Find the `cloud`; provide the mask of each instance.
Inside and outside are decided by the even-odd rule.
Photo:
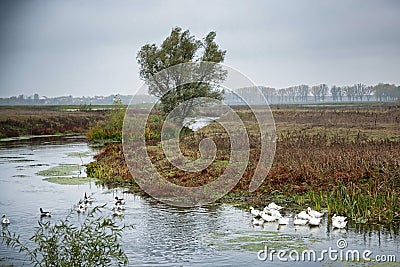
[[[132,94],[141,84],[138,75],[138,68],[135,57],[141,46],[146,43],[160,43],[169,33],[172,27],[180,26],[200,38],[212,30],[217,31],[217,42],[227,51],[226,64],[240,70],[258,84],[280,87],[301,83],[313,84],[323,82],[334,84],[344,84],[356,82],[376,83],[381,81],[399,83],[398,71],[400,59],[400,15],[400,3],[396,1],[372,1],[368,0],[348,1],[321,1],[315,0],[293,1],[227,1],[185,1],[181,0],[161,1],[57,1],[40,0],[36,1],[0,1],[0,96],[37,93],[48,96],[67,95],[107,95],[115,93]]]

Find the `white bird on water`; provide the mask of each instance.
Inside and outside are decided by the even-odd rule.
[[[249,208],[252,215],[256,217],[261,217],[261,211],[256,209],[253,208],[255,207],[250,206],[250,208]]]
[[[321,218],[311,217],[308,222],[310,226],[319,226],[321,222]]]
[[[303,220],[307,220],[307,221],[312,217],[306,212],[308,211],[301,211],[297,216],[297,218]]]
[[[332,226],[335,228],[342,229],[346,227],[347,223],[347,221],[345,221],[333,220],[332,222]]]
[[[265,212],[261,212],[261,218],[267,222],[272,222],[276,220],[278,218],[274,216],[266,213]]]
[[[332,217],[332,221],[336,221],[343,222],[348,218],[344,216],[337,216],[335,213]]]
[[[293,223],[295,225],[306,225],[308,223],[308,219],[302,219],[298,218],[297,214],[294,218]]]
[[[272,202],[265,208],[269,209],[278,210],[278,211],[282,209],[283,207],[278,205],[273,202]]]
[[[312,210],[309,206],[307,209],[307,213],[311,216],[316,218],[320,218],[325,214],[314,210]]]

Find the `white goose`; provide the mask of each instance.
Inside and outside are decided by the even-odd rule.
[[[48,211],[44,211],[41,207],[40,209],[41,217],[51,217],[51,213]]]
[[[295,225],[306,225],[308,223],[308,219],[302,219],[298,218],[297,214],[294,218],[293,223]]]
[[[312,217],[306,212],[308,211],[301,211],[297,216],[297,218],[303,220],[307,220],[307,221]]]
[[[271,209],[278,210],[278,211],[282,209],[283,207],[278,205],[273,202],[272,202],[265,208]]]
[[[346,227],[347,223],[347,221],[345,221],[333,220],[332,222],[332,226],[335,228],[342,229]]]
[[[253,208],[251,205],[250,208],[249,208],[252,215],[256,217],[261,217],[261,211]]]
[[[337,216],[335,213],[332,217],[332,221],[336,221],[343,222],[348,218],[344,216]]]
[[[321,222],[321,218],[311,217],[308,222],[310,226],[319,226]]]
[[[318,218],[320,218],[325,214],[314,210],[312,210],[309,206],[307,209],[308,214],[313,217]]]
[[[261,212],[261,218],[267,222],[272,222],[276,220],[278,218],[274,216],[266,213],[265,212]]]
[[[10,224],[10,220],[8,218],[7,219],[5,214],[4,213],[2,216],[2,223],[5,227],[6,226]]]

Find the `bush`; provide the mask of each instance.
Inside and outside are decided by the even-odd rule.
[[[83,222],[80,226],[73,225],[70,221],[73,211],[72,209],[65,219],[53,225],[49,222],[38,222],[39,225],[34,234],[30,239],[36,243],[37,247],[33,249],[29,248],[20,241],[20,236],[9,232],[3,232],[3,241],[9,247],[15,248],[26,254],[34,266],[122,266],[128,264],[128,259],[123,250],[120,241],[121,235],[126,226],[119,227],[109,218],[98,216],[98,212],[106,205],[95,207],[88,212]]]

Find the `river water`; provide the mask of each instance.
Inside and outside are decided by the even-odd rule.
[[[374,259],[378,256],[387,261],[400,260],[400,239],[398,225],[352,225],[346,230],[332,230],[327,218],[324,218],[321,227],[311,228],[307,226],[295,227],[291,224],[281,228],[275,223],[267,223],[262,227],[252,225],[250,213],[230,205],[216,204],[204,207],[188,208],[179,208],[167,206],[152,199],[126,193],[124,188],[110,189],[97,185],[91,178],[85,184],[68,185],[49,182],[38,172],[62,165],[69,164],[75,168],[67,175],[85,177],[83,165],[91,161],[96,151],[89,147],[82,139],[42,139],[0,143],[0,213],[5,213],[12,223],[4,229],[20,234],[21,238],[33,246],[28,240],[37,225],[40,207],[53,213],[50,222],[55,222],[65,217],[70,209],[82,198],[85,192],[96,197],[93,205],[108,204],[103,214],[110,217],[115,195],[126,198],[126,209],[120,223],[134,225],[133,229],[126,230],[122,238],[124,249],[129,259],[129,266],[243,266],[248,263],[254,266],[280,266],[287,265],[286,260],[298,266],[349,266],[375,265],[379,262],[364,261],[361,254],[366,251],[368,258]],[[0,253],[0,265],[29,266],[29,262],[18,252],[1,244]],[[304,262],[301,256],[303,250],[316,251],[316,261],[311,256],[311,261]],[[360,254],[360,262],[353,261],[351,256],[346,257],[346,252],[356,249]],[[322,250],[333,250],[333,254],[325,254],[323,262],[318,261]],[[280,261],[277,254],[272,253],[271,249],[287,251]],[[347,247],[338,249],[338,240]],[[267,254],[259,251],[267,247]],[[390,266],[400,266],[399,261]],[[265,261],[261,261],[265,255],[269,255]],[[300,255],[297,259],[296,252]]]

